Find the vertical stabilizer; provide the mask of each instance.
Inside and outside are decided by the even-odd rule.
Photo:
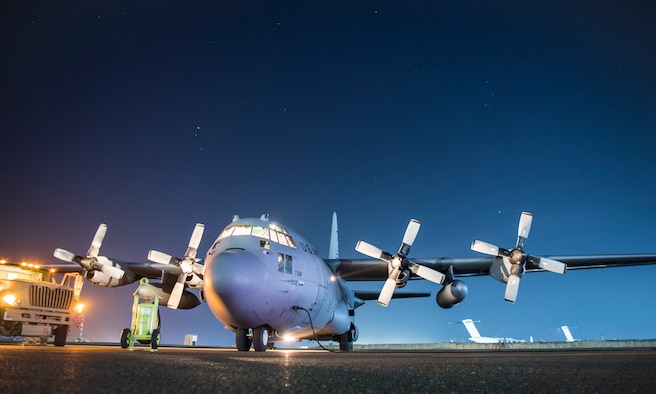
[[[338,230],[337,217],[335,212],[333,212],[331,230],[330,240],[329,251],[328,259],[339,259],[338,234]]]
[[[564,325],[565,326],[561,326],[561,329],[566,338],[566,342],[574,342],[575,340],[572,335],[570,330],[568,326]]]
[[[474,323],[472,319],[464,319],[466,320],[462,320],[462,322],[465,326],[470,335],[471,338],[480,338],[481,336]]]

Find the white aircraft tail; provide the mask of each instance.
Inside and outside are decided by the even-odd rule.
[[[472,319],[463,319],[462,322],[469,333],[471,338],[480,338],[481,336],[474,323]]]
[[[561,326],[561,329],[566,338],[566,342],[574,342],[575,340],[572,335],[570,330],[568,326],[564,325],[565,326]]]
[[[338,240],[338,230],[337,217],[335,212],[333,212],[331,230],[330,243],[329,248],[328,259],[339,259]]]

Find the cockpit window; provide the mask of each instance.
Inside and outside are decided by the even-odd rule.
[[[227,227],[229,228],[224,229],[222,233],[218,236],[217,240],[220,240],[229,236],[232,235],[233,231],[234,231],[234,227]]]
[[[291,237],[290,235],[286,235],[286,238],[289,246],[295,248],[296,248],[296,244],[295,243]]]
[[[283,234],[277,234],[278,236],[278,242],[283,245],[289,246],[287,240],[286,236]]]
[[[233,234],[234,236],[245,235],[250,235],[251,233],[252,225],[248,224],[241,224],[236,226],[235,225]]]
[[[258,225],[253,225],[252,234],[254,236],[256,236],[262,238],[269,239],[269,229],[266,227]]]
[[[265,239],[269,239],[274,242],[294,248],[297,247],[294,241],[288,231],[282,227],[274,224],[270,224],[269,227],[255,224],[238,224],[226,228],[219,236],[215,245],[218,246],[220,240],[230,236],[250,235]]]
[[[270,227],[272,230],[277,231],[281,233],[288,234],[287,230],[283,228],[282,227],[275,224],[271,224]]]

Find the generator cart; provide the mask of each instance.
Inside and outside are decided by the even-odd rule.
[[[142,344],[149,344],[151,352],[157,351],[160,341],[160,332],[158,308],[159,306],[159,297],[155,294],[150,285],[147,278],[142,278],[139,285],[133,294],[134,300],[132,311],[132,319],[131,328],[124,328],[121,332],[120,343],[122,348],[128,348],[130,352],[134,350],[134,342],[137,341]],[[139,292],[144,286],[147,291]],[[149,294],[149,296],[145,296],[141,294]]]

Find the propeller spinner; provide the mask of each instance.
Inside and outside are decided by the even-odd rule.
[[[397,254],[392,256],[390,253],[386,252],[375,246],[363,241],[358,241],[355,249],[359,252],[373,258],[382,260],[388,263],[388,270],[389,274],[381,291],[378,298],[378,303],[384,307],[388,306],[401,273],[408,270],[417,275],[432,282],[440,284],[444,281],[445,275],[437,271],[422,265],[417,264],[408,259],[407,256],[420,228],[420,222],[412,218],[406,229],[401,246]]]
[[[78,264],[83,267],[86,271],[100,271],[119,281],[124,275],[124,271],[118,267],[114,266],[111,260],[104,256],[99,256],[99,251],[107,231],[107,224],[100,224],[85,257],[73,253],[67,250],[59,248],[55,249],[53,256],[61,260]]]
[[[150,250],[148,254],[148,260],[156,263],[176,265],[180,268],[181,272],[171,292],[167,305],[170,308],[177,309],[180,303],[184,291],[186,278],[193,273],[194,264],[202,260],[196,258],[197,251],[201,241],[204,230],[204,224],[197,223],[192,233],[188,246],[183,259],[166,254],[155,250]]]
[[[525,263],[529,262],[545,270],[556,273],[564,274],[566,270],[566,264],[558,261],[542,257],[527,255],[524,251],[525,244],[530,232],[533,217],[531,213],[526,212],[522,212],[518,228],[518,238],[515,248],[508,250],[489,243],[477,240],[473,241],[470,249],[485,254],[501,257],[510,264],[510,268],[505,291],[505,300],[514,303],[517,297],[521,277],[525,270]]]

